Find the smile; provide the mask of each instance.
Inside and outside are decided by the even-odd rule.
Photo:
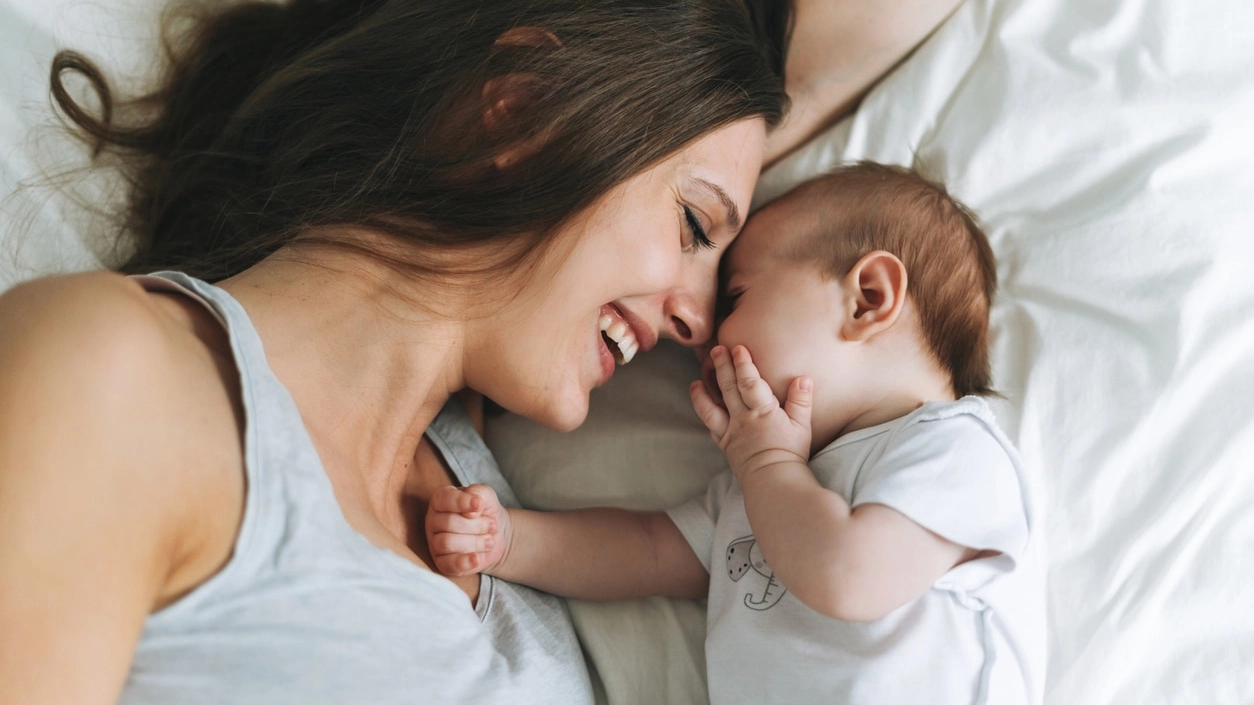
[[[640,348],[640,343],[630,325],[625,320],[603,313],[599,319],[599,326],[602,336],[618,364],[623,365],[630,363]]]

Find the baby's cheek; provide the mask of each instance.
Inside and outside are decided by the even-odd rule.
[[[790,379],[780,373],[780,362],[777,358],[779,351],[768,345],[760,345],[744,344],[749,352],[758,374],[768,385],[776,397],[782,401]]]
[[[797,361],[790,359],[789,350],[782,350],[769,346],[762,346],[758,355],[753,358],[759,374],[782,404],[786,397],[788,388],[793,379],[803,373],[795,370]],[[749,348],[752,355],[753,349]]]
[[[778,373],[780,366],[777,358],[781,353],[772,339],[771,327],[754,321],[749,317],[738,318],[733,313],[719,329],[717,335],[717,343],[726,347],[729,352],[739,345],[747,349],[759,374],[768,384],[777,397],[782,399],[782,393],[786,390],[789,380],[785,379],[781,380]]]
[[[723,346],[730,352],[736,345],[742,345],[753,351],[752,336],[746,335],[746,329],[752,329],[744,323],[743,317],[733,314],[723,320],[716,331],[714,344]]]
[[[760,373],[772,391],[775,397],[779,400],[782,406],[786,398],[787,391],[791,378],[775,374],[768,370],[760,370]]]

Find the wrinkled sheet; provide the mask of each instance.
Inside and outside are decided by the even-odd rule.
[[[758,188],[758,203],[835,164],[863,158],[920,166],[943,181],[984,219],[999,261],[1001,292],[993,312],[995,383],[1007,398],[996,409],[1037,484],[1049,583],[1047,703],[1254,703],[1254,510],[1254,130],[1254,6],[1246,0],[969,0],[931,39],[865,98],[858,112],[769,171]],[[45,183],[44,175],[75,165],[73,145],[53,129],[46,88],[48,62],[57,46],[79,47],[124,74],[142,78],[155,45],[156,0],[0,0],[0,289],[35,274],[92,267],[106,254],[91,234],[104,226]],[[554,434],[509,415],[489,421],[489,440],[524,501],[542,508],[608,503],[639,507],[665,507],[699,490],[724,464],[688,405],[685,384],[697,374],[690,352],[664,345],[620,371],[608,387],[596,392],[590,421],[574,434]],[[571,609],[608,703],[698,702],[704,699],[701,604],[660,598],[609,604],[572,603]],[[90,198],[116,195],[116,185],[104,178],[80,187]]]
[[[159,0],[0,0],[0,289],[36,275],[95,267],[116,257],[106,238],[99,236],[113,225],[94,204],[114,202],[121,195],[120,182],[107,172],[85,177],[86,153],[81,144],[70,137],[52,113],[49,80],[52,57],[59,48],[73,48],[96,60],[107,73],[116,92],[124,94],[156,73],[151,57],[158,55],[158,21],[163,5]],[[74,94],[86,97],[85,82],[71,79],[67,82]]]

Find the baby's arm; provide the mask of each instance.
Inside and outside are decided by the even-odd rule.
[[[426,523],[429,548],[438,569],[446,575],[463,575],[482,572],[559,595],[594,600],[622,599],[657,595],[688,598],[706,597],[709,575],[672,521],[663,513],[600,508],[560,512],[540,512],[502,507],[494,491],[485,485],[473,485],[466,488],[444,487],[431,497]]]
[[[878,618],[922,594],[951,567],[975,555],[976,551],[950,542],[884,505],[866,504],[852,510],[842,496],[819,485],[807,463],[810,450],[811,383],[803,377],[791,382],[783,408],[760,376],[746,349],[738,345],[732,352],[720,347],[711,352],[726,409],[718,405],[698,382],[691,387],[695,409],[725,453],[743,493],[749,522],[765,559],[785,587],[810,608],[829,616],[849,621],[870,621]]]

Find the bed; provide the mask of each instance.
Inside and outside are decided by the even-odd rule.
[[[999,261],[1000,293],[992,314],[998,419],[1019,447],[1035,484],[1048,577],[1048,665],[1045,700],[1051,704],[1254,703],[1254,268],[1254,5],[1245,0],[969,0],[864,99],[857,111],[766,172],[754,197],[757,204],[836,164],[861,158],[917,166],[942,180],[983,218]],[[36,185],[47,172],[74,165],[70,146],[50,129],[45,67],[59,45],[86,49],[109,66],[142,77],[155,45],[155,0],[0,0],[0,194],[0,289],[40,273],[96,267],[104,254],[82,234],[85,214],[61,193]],[[626,367],[594,395],[590,420],[574,434],[554,434],[508,414],[490,419],[487,436],[523,502],[542,509],[600,504],[661,508],[697,492],[724,464],[687,402],[686,385],[698,372],[691,352],[665,344]],[[613,704],[703,702],[702,604],[661,598],[608,604],[572,602],[570,607],[604,701]],[[107,181],[87,185],[108,195]]]

